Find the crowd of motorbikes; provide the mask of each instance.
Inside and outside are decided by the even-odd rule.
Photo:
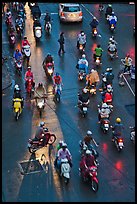
[[[104,93],[105,87],[109,86],[111,87],[112,99],[104,102],[109,106],[110,112],[107,117],[102,118],[100,123],[100,127],[102,131],[106,134],[111,127],[112,133],[114,128],[111,124],[110,118],[110,114],[112,114],[113,110],[113,84],[107,84],[105,74],[102,74],[101,98]],[[97,172],[99,164],[98,159],[99,154],[98,154],[97,150],[92,147],[91,151],[95,158],[96,165],[88,168],[88,172],[87,181],[91,182],[91,188],[95,193],[98,189],[99,184],[97,176]],[[42,27],[40,23],[40,19],[41,15],[38,4],[36,3],[28,3],[32,13],[34,22],[33,27],[34,36],[38,41],[42,36]],[[11,46],[15,46],[17,37],[21,37],[23,35],[24,25],[17,24],[16,29],[16,35],[14,30],[9,28],[13,27],[12,14],[6,17],[5,22],[8,28],[9,42]],[[37,141],[33,139],[29,139],[28,144],[28,149],[30,153],[35,153],[39,149],[48,145],[52,145],[56,140],[56,136],[53,134],[47,138],[46,144],[43,139]],[[69,183],[71,167],[69,162],[67,158],[61,160],[61,165],[60,169],[61,170],[57,169],[58,173],[65,178],[65,183]],[[55,72],[54,67],[54,63],[44,63],[43,68],[47,77],[51,80]],[[17,97],[14,101],[14,110],[15,118],[17,121],[23,109],[21,105],[21,100]],[[89,99],[84,102],[79,102],[78,105],[79,110],[83,117],[86,117],[90,101]],[[23,22],[25,22],[25,9],[21,10],[18,7],[18,2],[12,2],[12,9],[16,15],[20,14],[23,19]],[[45,98],[41,97],[36,97],[36,105],[39,111],[41,118],[42,116],[42,112],[45,106]],[[29,64],[31,53],[30,46],[26,45],[21,50],[24,57],[27,61],[27,67]],[[89,85],[87,82],[84,87],[90,95],[88,96],[96,95],[97,90],[95,84]],[[32,78],[29,78],[26,90],[30,98],[31,98],[33,92],[37,92],[32,84]],[[114,137],[114,143],[120,152],[124,146],[124,137],[118,138]],[[60,102],[61,92],[60,86],[58,84],[54,89],[54,94],[56,102]],[[78,71],[78,81],[85,81],[87,74],[84,70],[80,69],[77,65]],[[15,64],[16,71],[20,77],[23,65],[21,60],[16,60]],[[89,151],[89,147],[85,145],[84,146],[81,140],[79,143],[80,150],[81,159],[88,149]],[[110,14],[106,15],[106,20],[108,21],[110,30],[114,32],[116,28],[116,22],[110,22],[109,20]],[[46,34],[50,35],[52,29],[51,22],[47,22],[44,27]],[[117,50],[111,50],[110,51],[108,47],[108,54],[111,59],[117,58]],[[131,141],[135,144],[135,127],[129,127],[131,131],[130,136]],[[80,41],[77,47],[79,50],[82,56],[85,51],[85,43],[81,44]],[[95,65],[97,69],[102,63],[101,57],[95,56]],[[99,34],[97,28],[93,28],[92,31],[92,36],[95,37]],[[102,104],[104,103],[103,98],[101,102],[97,107],[98,114],[101,109]],[[100,12],[104,11],[104,5],[99,5],[99,10]],[[115,39],[110,38],[108,44],[108,45]],[[135,71],[133,76],[131,72],[131,74],[133,79],[135,79]],[[82,178],[81,170],[79,168],[79,172]],[[43,138],[48,133],[43,133]],[[2,65],[4,62],[4,57],[2,60]],[[78,97],[80,95],[78,92]],[[117,44],[115,41],[115,45]],[[39,91],[37,94],[39,95]],[[124,61],[121,62],[124,63]]]

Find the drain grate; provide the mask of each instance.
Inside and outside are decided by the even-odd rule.
[[[44,170],[41,164],[40,164],[39,160],[29,160],[25,161],[22,161],[18,163],[20,170],[22,174],[27,174],[36,173],[40,172]]]

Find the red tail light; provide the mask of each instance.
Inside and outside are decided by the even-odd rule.
[[[64,13],[62,12],[61,11],[61,16],[64,17]]]
[[[121,138],[117,141],[122,142],[123,142],[123,139]]]
[[[79,16],[82,16],[82,12],[81,13],[80,11]]]

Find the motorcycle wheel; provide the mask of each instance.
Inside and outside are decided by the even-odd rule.
[[[66,185],[67,184],[69,183],[69,178],[64,177],[64,181]]]
[[[42,110],[41,109],[39,110],[40,118],[42,117]]]
[[[56,140],[56,136],[55,135],[52,135],[52,137],[51,135],[49,139],[48,142],[49,145],[53,144]]]
[[[19,112],[17,112],[15,116],[15,120],[17,121],[19,117]]]
[[[57,102],[60,102],[60,95],[58,94],[56,94],[55,98]]]
[[[98,183],[96,181],[92,180],[91,187],[94,192],[97,192],[98,190]]]

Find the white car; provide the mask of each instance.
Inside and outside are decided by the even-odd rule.
[[[60,22],[82,22],[83,15],[82,10],[79,4],[63,3],[59,3],[59,14]]]

